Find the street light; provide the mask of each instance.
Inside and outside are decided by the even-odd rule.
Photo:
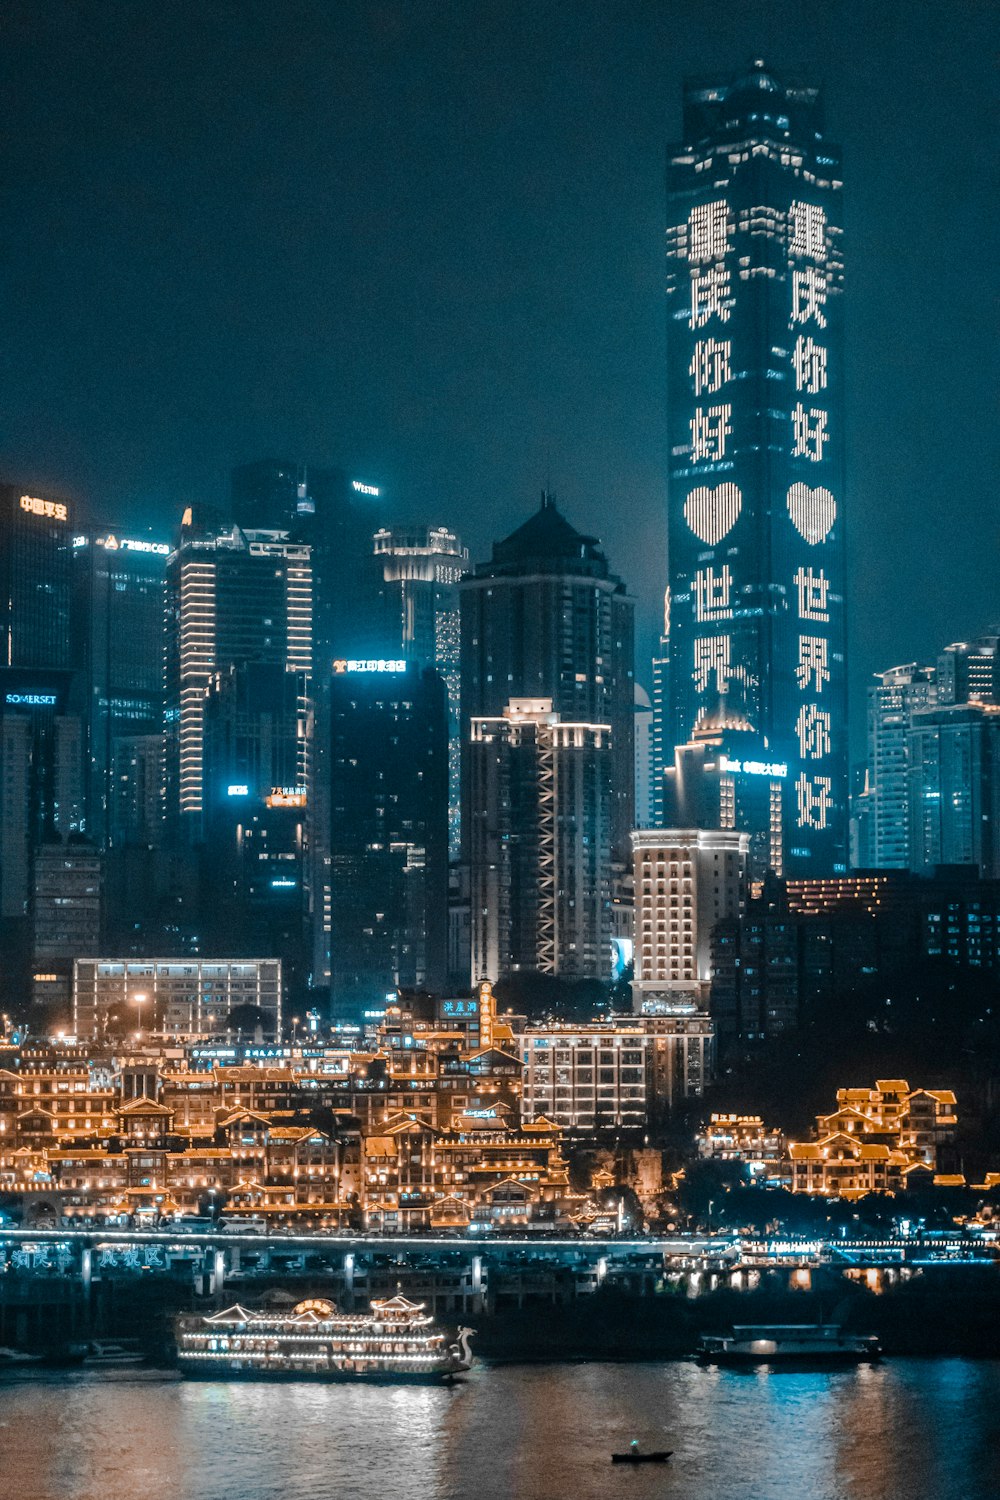
[[[141,1007],[149,997],[144,993],[137,993],[131,997],[133,1003],[137,1006],[137,1017],[138,1027],[136,1035],[137,1042],[141,1042],[142,1035],[141,1012]]]

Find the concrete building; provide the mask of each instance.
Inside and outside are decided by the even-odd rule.
[[[35,853],[32,910],[32,1002],[58,1009],[64,1022],[69,1017],[74,959],[100,952],[102,928],[102,853],[94,844],[78,836],[69,840],[43,844]]]
[[[375,561],[382,574],[381,599],[385,620],[384,654],[416,662],[419,666],[435,668],[446,682],[448,702],[449,764],[449,853],[456,860],[460,852],[460,613],[458,583],[468,567],[468,552],[457,535],[446,528],[426,526],[399,526],[377,530],[373,540]]]
[[[703,1016],[624,1018],[608,1024],[530,1026],[518,1035],[523,1073],[522,1115],[526,1119],[545,1118],[566,1131],[586,1135],[608,1132],[643,1132],[655,1128],[681,1099],[700,1096],[712,1073],[714,1033],[709,1017]]]
[[[648,1015],[708,1012],[712,970],[712,935],[718,922],[739,918],[745,902],[749,835],[732,830],[668,829],[633,832],[635,907],[633,1009]]]
[[[283,994],[282,963],[277,958],[237,959],[95,958],[78,958],[73,969],[73,1027],[77,1038],[99,1040],[110,1034],[122,1036],[137,1032],[211,1036],[226,1031],[229,1014],[239,1007],[254,1007],[263,1014],[262,1028],[266,1036],[280,1035]]]

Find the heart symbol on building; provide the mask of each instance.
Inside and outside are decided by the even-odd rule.
[[[703,485],[690,492],[684,503],[684,517],[692,532],[705,544],[714,545],[724,538],[738,519],[742,506],[742,494],[737,486],[728,482],[711,489]]]
[[[827,538],[834,524],[837,513],[836,502],[831,492],[824,487],[812,488],[801,482],[792,485],[787,492],[787,506],[789,515],[796,529],[809,545],[819,544]]]

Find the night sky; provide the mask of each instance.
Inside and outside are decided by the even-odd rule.
[[[0,43],[2,262],[0,474],[85,501],[95,520],[169,526],[186,500],[224,500],[231,465],[265,455],[338,463],[388,496],[372,514],[455,525],[477,556],[526,515],[547,483],[575,525],[597,532],[640,601],[640,649],[651,647],[665,580],[664,247],[666,146],[679,136],[682,77],[741,68],[756,56],[824,86],[828,132],[845,153],[848,519],[854,716],[867,673],[983,630],[999,619],[996,269],[999,262],[996,113],[997,11],[991,0],[558,0],[419,3],[283,0],[8,1]]]

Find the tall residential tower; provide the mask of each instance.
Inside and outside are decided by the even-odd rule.
[[[819,875],[846,870],[847,774],[841,358],[842,268],[839,152],[824,139],[817,89],[782,82],[758,63],[733,80],[688,85],[684,97],[684,142],[672,149],[668,181],[670,690],[672,740],[683,745],[699,730],[738,735],[734,758],[786,765],[784,856],[786,874]]]

